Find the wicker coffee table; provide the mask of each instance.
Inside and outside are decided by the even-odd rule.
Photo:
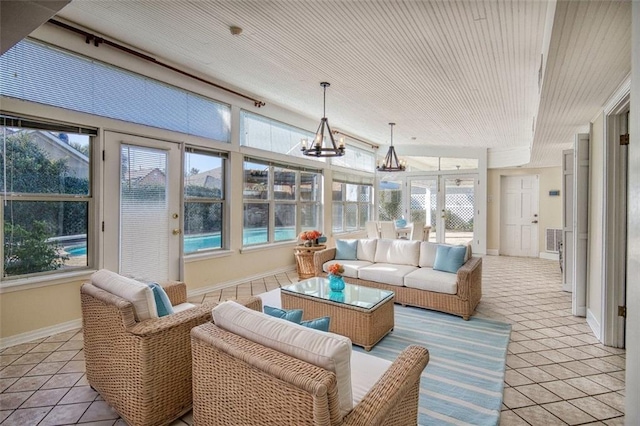
[[[352,343],[363,347],[368,351],[387,334],[394,329],[394,293],[390,291],[354,285],[346,283],[344,291],[338,292],[329,291],[329,280],[321,277],[315,277],[281,288],[281,300],[283,309],[303,309],[303,319],[308,320],[324,316],[330,316],[330,331],[350,338]]]

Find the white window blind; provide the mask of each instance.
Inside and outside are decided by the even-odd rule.
[[[169,258],[169,238],[167,230],[169,226],[169,209],[167,189],[168,172],[167,168],[168,156],[165,150],[128,145],[121,145],[121,191],[120,221],[121,227],[120,250],[120,273],[143,277],[169,277],[168,264],[165,260]]]
[[[6,96],[121,120],[199,136],[226,142],[230,142],[230,106],[222,104],[188,91],[88,58],[30,40],[23,40],[0,57],[0,94]]]

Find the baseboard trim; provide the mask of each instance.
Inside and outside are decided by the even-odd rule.
[[[586,319],[587,323],[593,332],[596,338],[600,341],[602,341],[601,336],[601,328],[600,324],[590,310],[587,310],[587,312]]]
[[[78,318],[67,322],[54,325],[4,338],[0,338],[0,349],[4,349],[8,347],[28,342],[60,333],[70,331],[76,329],[80,329],[82,326],[82,319]]]
[[[539,257],[542,259],[552,260],[559,261],[559,255],[558,253],[540,252]]]
[[[210,292],[220,290],[225,288],[230,287],[236,286],[246,282],[256,280],[275,275],[282,273],[289,272],[295,270],[295,265],[291,265],[285,267],[248,277],[244,277],[241,279],[232,280],[224,282],[209,286],[202,287],[192,290],[188,291],[188,297],[200,296]]]
[[[499,250],[497,249],[486,249],[487,255],[495,256],[499,256]]]

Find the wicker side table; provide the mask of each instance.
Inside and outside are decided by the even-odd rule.
[[[294,247],[294,253],[296,260],[297,272],[299,279],[307,279],[315,276],[314,252],[325,249],[327,245],[306,246],[301,245]]]

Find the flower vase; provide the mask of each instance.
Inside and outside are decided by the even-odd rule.
[[[331,291],[334,292],[338,292],[343,291],[345,287],[345,283],[343,277],[339,275],[337,275],[329,274],[329,286]]]
[[[307,240],[304,242],[304,246],[306,247],[310,247],[312,246],[312,242],[311,240]]]
[[[329,299],[336,302],[343,303],[344,303],[345,299],[345,295],[343,291],[330,291],[329,295]]]

